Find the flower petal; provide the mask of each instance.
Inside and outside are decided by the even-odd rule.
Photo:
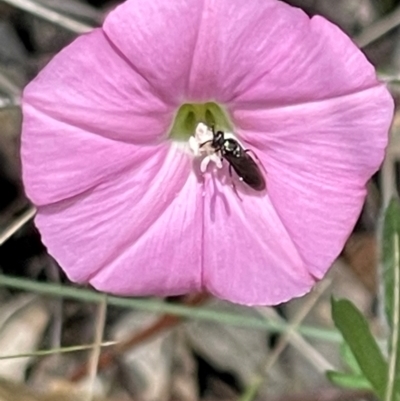
[[[193,60],[190,84],[190,97],[202,99],[214,98],[221,103],[235,102],[243,107],[264,107],[281,104],[288,104],[330,97],[368,87],[376,81],[374,69],[348,37],[337,27],[321,17],[310,18],[301,10],[276,0],[254,0],[245,4],[240,0],[205,0],[203,15]]]
[[[149,2],[145,0],[128,0],[116,8],[107,18],[104,25],[104,30],[111,44],[126,57],[132,67],[147,80],[161,98],[176,105],[189,101],[206,101],[215,100],[221,103],[229,103],[233,101],[237,104],[263,106],[292,103],[334,96],[369,87],[376,83],[375,71],[351,40],[337,27],[321,17],[310,18],[301,10],[276,0],[255,0],[245,6],[241,0],[177,0],[171,3],[160,0]]]
[[[124,170],[138,168],[149,156],[160,157],[165,153],[162,145],[147,146],[115,141],[102,136],[90,133],[78,127],[56,120],[27,104],[24,108],[24,115],[22,141],[22,150],[23,176],[26,193],[36,205],[43,205],[60,201],[73,197],[90,190],[106,180],[111,180]]]
[[[209,179],[206,185],[204,248],[204,261],[203,282],[206,288],[216,296],[235,302],[250,305],[258,304],[273,305],[286,301],[293,297],[302,295],[308,291],[315,282],[308,272],[305,265],[267,195],[261,196],[244,196],[241,201],[229,185],[223,186],[219,180]]]
[[[76,39],[72,44],[61,51],[25,89],[23,99],[24,106],[29,105],[56,119],[98,135],[122,141],[134,143],[154,143],[159,139],[165,137],[173,118],[174,108],[160,100],[151,85],[135,71],[129,61],[114,48],[101,29],[97,29]],[[32,125],[30,110],[24,110],[25,123]]]
[[[117,7],[106,19],[104,25],[104,30],[112,43],[128,58],[131,64],[156,90],[159,96],[167,101],[179,104],[187,100],[185,96],[190,75],[193,53],[196,46],[198,31],[202,15],[202,1],[194,0],[176,0],[172,2],[161,0],[128,0]]]
[[[241,137],[258,155],[266,169],[267,190],[271,201],[311,274],[320,279],[338,255],[355,224],[361,210],[366,193],[365,185],[367,181],[379,167],[383,159],[388,137],[388,132],[393,112],[393,102],[386,88],[382,85],[364,91],[345,96],[299,105],[262,110],[238,110],[234,112],[234,118],[237,125],[242,128]]]
[[[323,275],[340,251],[359,213],[365,193],[365,183],[382,161],[393,104],[385,88],[377,83],[373,68],[350,40],[339,29],[320,17],[310,19],[300,10],[274,0],[255,0],[244,7],[242,0],[177,0],[171,3],[164,0],[128,0],[107,17],[104,27],[78,39],[52,61],[24,93],[23,164],[27,193],[38,206],[37,222],[45,243],[73,281],[90,282],[98,289],[126,295],[177,294],[200,289],[203,285],[216,295],[237,302],[249,304],[275,304],[303,294]],[[187,101],[217,101],[226,105],[243,140],[256,150],[267,171],[267,193],[240,198],[219,180],[206,178],[204,195],[192,169],[190,157],[165,141],[176,108]]]
[[[79,282],[91,282],[97,289],[124,295],[175,294],[198,290],[200,286],[201,270],[201,195],[196,178],[193,174],[189,175],[191,159],[175,146],[165,147],[164,157],[151,157],[138,169],[131,169],[124,171],[90,191],[68,200],[39,208],[36,223],[50,252],[65,270],[71,280]]]

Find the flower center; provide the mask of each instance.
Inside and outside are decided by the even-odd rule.
[[[171,129],[169,133],[169,138],[176,141],[188,141],[190,137],[194,134],[199,123],[203,123],[209,127],[214,126],[219,130],[229,131],[233,131],[233,126],[229,120],[226,112],[223,107],[213,102],[208,102],[199,104],[193,103],[185,103],[178,109]]]

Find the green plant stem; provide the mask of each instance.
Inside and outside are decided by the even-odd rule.
[[[393,311],[391,333],[389,341],[391,345],[390,350],[388,370],[388,379],[385,396],[385,401],[394,401],[398,400],[398,395],[396,392],[396,371],[400,368],[398,359],[399,351],[399,345],[398,341],[399,337],[399,329],[400,299],[400,262],[399,239],[399,235],[396,231],[393,236],[394,266],[393,265],[394,281],[393,301],[392,313]]]
[[[170,314],[199,320],[216,321],[220,323],[265,330],[272,332],[286,332],[290,327],[289,323],[274,321],[270,319],[253,317],[240,314],[216,311],[210,308],[204,307],[189,307],[151,299],[124,298],[112,296],[108,296],[108,305],[118,306],[123,308],[143,310],[153,312]],[[27,279],[23,279],[4,275],[0,275],[0,286],[8,287],[37,293],[48,296],[68,298],[85,302],[100,303],[103,299],[103,294],[91,290],[75,288],[57,284],[35,282]],[[326,329],[310,326],[302,325],[297,328],[297,332],[307,337],[337,343],[341,342],[342,338],[339,332],[333,329]]]

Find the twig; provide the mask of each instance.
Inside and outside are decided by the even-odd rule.
[[[20,104],[21,88],[17,84],[13,82],[13,80],[4,73],[0,71],[0,87],[6,92],[6,96],[0,96],[0,108],[4,109],[3,108],[19,106]]]
[[[52,300],[51,306],[52,312],[53,317],[51,327],[50,325],[49,333],[51,348],[61,348],[62,327],[63,321],[62,314],[63,316],[63,298]],[[47,275],[52,282],[56,283],[60,283],[60,271],[54,260],[52,258],[48,258],[48,263],[45,265],[46,269]],[[60,356],[55,354],[56,358],[54,358],[55,364],[58,364],[58,356]]]
[[[98,307],[95,337],[95,346],[93,349],[88,368],[89,376],[89,388],[87,401],[92,401],[94,396],[95,385],[101,351],[101,345],[104,333],[105,324],[106,320],[107,306],[107,296],[108,295],[104,294],[102,302],[98,306]]]
[[[9,96],[11,97],[0,97],[0,109],[14,108],[18,108],[20,105],[20,101],[19,97]]]
[[[23,226],[29,221],[33,218],[36,213],[36,209],[33,207],[31,207],[20,216],[15,219],[6,229],[1,232],[0,233],[0,246],[2,245],[11,237]]]
[[[267,380],[270,371],[279,358],[279,357],[286,348],[289,343],[292,343],[292,336],[297,336],[301,338],[301,336],[296,333],[296,329],[301,323],[331,283],[329,280],[325,280],[321,284],[308,300],[294,318],[290,324],[287,331],[283,334],[271,355],[269,355],[262,367],[261,370],[255,377],[250,385],[240,399],[240,401],[250,401],[256,398],[258,392],[263,383]],[[319,365],[316,365],[319,372],[323,372],[325,368],[332,369],[332,365],[314,350],[319,355],[318,362],[322,364],[323,368]],[[264,308],[258,308],[258,309],[265,317]],[[315,364],[316,360],[312,359],[310,360]],[[312,347],[308,343],[310,349]]]
[[[103,352],[100,356],[98,363],[98,372],[110,366],[116,357],[142,343],[150,339],[156,335],[179,324],[182,320],[182,318],[166,314],[161,317],[152,325],[135,334],[130,338],[118,343],[113,349]],[[209,295],[204,293],[191,296],[183,303],[187,306],[195,306],[204,303],[209,297]],[[78,381],[86,375],[88,371],[88,366],[85,364],[80,366],[74,371],[70,377],[70,381]]]
[[[316,369],[320,373],[333,369],[333,366],[307,341],[295,329],[307,315],[310,309],[331,284],[331,282],[325,278],[312,294],[313,295],[288,328],[289,329],[285,332],[287,341],[289,343],[301,353]],[[272,308],[264,309],[259,308],[259,312],[270,319],[281,321],[285,320]]]
[[[360,48],[365,47],[386,34],[393,29],[400,25],[400,6],[391,13],[382,18],[368,27],[359,35],[353,38],[353,39]]]
[[[80,34],[85,33],[91,31],[94,27],[84,23],[77,21],[72,18],[59,13],[59,12],[50,9],[32,0],[2,0],[2,1],[11,5],[18,8],[28,12],[38,17],[75,33]]]

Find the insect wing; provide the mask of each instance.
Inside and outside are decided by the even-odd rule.
[[[255,190],[260,191],[264,190],[266,187],[265,179],[260,168],[254,160],[248,153],[242,152],[241,157],[235,157],[231,154],[225,154],[224,157],[230,164],[235,171],[238,176],[248,185]]]

